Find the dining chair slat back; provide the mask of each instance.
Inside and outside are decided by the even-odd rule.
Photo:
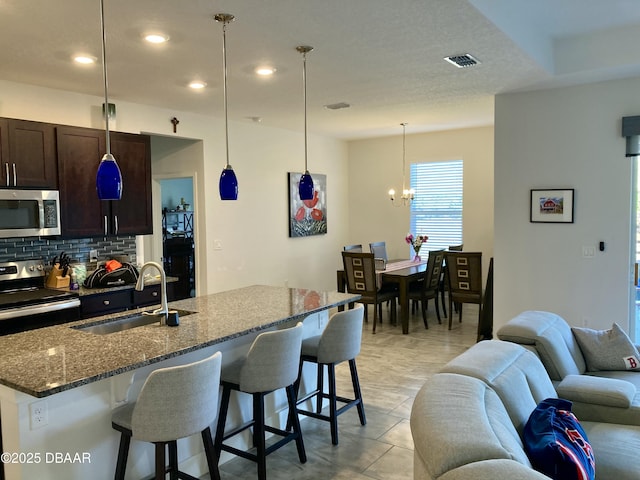
[[[446,257],[444,262],[440,281],[440,285],[441,301],[443,312],[446,319],[447,313],[445,303],[445,292],[447,292],[449,283],[448,278],[447,268]],[[447,251],[463,251],[463,243],[458,245],[452,245],[448,246]]]
[[[411,300],[417,300],[421,302],[422,315],[425,328],[428,328],[427,315],[428,300],[435,299],[436,312],[439,324],[441,321],[439,306],[438,295],[442,270],[444,259],[444,250],[433,250],[429,252],[427,266],[423,278],[415,288],[410,288],[408,293]]]
[[[479,304],[479,319],[482,318],[483,284],[482,269],[482,252],[445,252],[445,260],[447,267],[449,294],[449,305],[450,309],[449,328],[451,330],[453,313],[452,308],[454,302],[459,304],[459,321],[462,322],[462,304],[466,303]]]
[[[343,247],[343,251],[346,251],[358,253],[362,253],[363,251],[363,246],[360,244],[354,244],[350,245],[347,245]]]
[[[348,252],[344,251],[342,253],[344,270],[346,278],[346,289],[348,293],[361,295],[359,302],[374,305],[374,312],[373,333],[375,333],[378,316],[378,312],[377,305],[391,299],[391,318],[395,321],[397,290],[388,291],[383,289],[378,289],[375,266],[375,258],[373,253]],[[367,319],[367,309],[365,309],[365,319]]]

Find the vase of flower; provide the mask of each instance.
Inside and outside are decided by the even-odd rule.
[[[410,232],[405,238],[405,241],[413,247],[415,254],[413,261],[416,262],[420,262],[421,258],[419,254],[422,244],[428,240],[428,236],[424,235],[419,235],[414,237]]]

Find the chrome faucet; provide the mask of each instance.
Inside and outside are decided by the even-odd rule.
[[[159,271],[161,279],[161,307],[155,310],[150,314],[155,315],[161,315],[160,324],[165,324],[168,317],[169,310],[167,301],[166,286],[166,275],[164,270],[160,264],[156,262],[151,261],[144,263],[139,272],[139,276],[134,290],[141,291],[144,289],[144,275],[146,270],[151,267],[155,267]]]

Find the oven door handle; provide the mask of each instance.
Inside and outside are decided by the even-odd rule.
[[[29,315],[33,315],[66,309],[80,307],[80,302],[79,298],[75,298],[67,300],[51,302],[15,308],[11,308],[4,310],[0,310],[0,321],[21,317]]]

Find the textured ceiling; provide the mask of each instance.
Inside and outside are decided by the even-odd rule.
[[[296,130],[303,129],[302,57],[294,48],[300,44],[315,47],[307,58],[309,132],[351,139],[400,133],[400,122],[408,122],[407,133],[493,124],[493,95],[503,92],[549,87],[640,75],[640,54],[628,47],[640,44],[640,5],[637,0],[460,0],[225,0],[105,0],[110,101],[127,101],[222,117],[222,27],[211,18],[216,12],[234,13],[237,20],[227,27],[229,118],[244,122],[260,116],[262,124]],[[0,79],[102,96],[99,0],[0,0]],[[444,56],[470,52],[482,64],[461,70],[442,60]],[[150,46],[141,40],[142,33],[160,30],[171,37],[165,46]],[[98,58],[97,65],[81,68],[70,62],[72,53],[86,52]],[[278,69],[271,79],[257,78],[252,69],[267,62]],[[205,91],[195,92],[185,86],[195,77],[208,83]],[[329,110],[322,106],[339,102],[350,103],[351,109]]]

